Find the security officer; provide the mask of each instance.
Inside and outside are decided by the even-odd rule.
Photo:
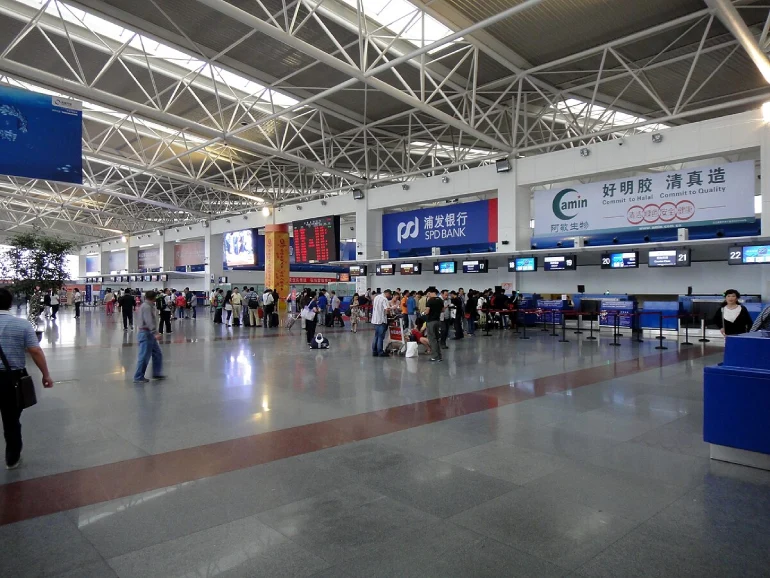
[[[25,352],[29,353],[32,359],[42,374],[43,387],[48,388],[53,386],[53,380],[49,373],[45,356],[32,326],[28,321],[14,316],[9,312],[12,302],[12,293],[4,288],[0,288],[0,342],[7,364],[0,361],[0,410],[6,444],[5,459],[7,469],[16,469],[21,463],[22,440],[20,418],[22,409],[17,406],[15,381],[26,374],[26,361]]]

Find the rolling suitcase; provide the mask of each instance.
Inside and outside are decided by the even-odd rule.
[[[280,325],[280,318],[278,313],[277,312],[273,312],[270,317],[269,324],[271,328],[279,327]]]
[[[295,315],[290,314],[287,319],[286,323],[286,327],[289,331],[300,317],[300,313]]]

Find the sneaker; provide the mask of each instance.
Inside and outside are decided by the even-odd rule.
[[[431,357],[430,360],[432,362],[441,362],[444,360],[441,358]]]
[[[145,378],[140,378],[142,379],[134,379],[134,383],[149,383],[149,379]]]
[[[153,376],[153,380],[160,381],[160,380],[164,380],[168,377],[164,375],[159,375],[157,376]]]
[[[22,458],[23,457],[19,456],[15,463],[6,463],[6,469],[9,470],[13,470],[19,468],[22,464]]]

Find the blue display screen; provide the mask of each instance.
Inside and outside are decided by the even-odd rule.
[[[537,270],[537,259],[534,257],[528,257],[524,258],[515,258],[514,262],[509,262],[509,271],[520,272],[533,272]]]
[[[765,263],[770,263],[770,246],[766,245],[760,246],[747,246],[743,247],[742,261],[746,264]]]
[[[457,270],[455,261],[445,261],[441,262],[436,262],[434,265],[434,273],[439,274],[456,274]]]
[[[639,259],[638,258],[638,252],[626,252],[622,253],[602,254],[601,265],[602,269],[638,268]]]

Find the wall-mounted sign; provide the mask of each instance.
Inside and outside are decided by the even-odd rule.
[[[398,213],[383,214],[383,250],[392,251],[437,247],[496,243],[497,239],[497,199],[448,205]]]
[[[174,249],[174,267],[203,264],[206,262],[205,257],[205,241],[201,239],[199,240],[187,241],[175,244]]]
[[[535,237],[546,236],[585,235],[598,232],[607,233],[640,230],[675,228],[698,225],[720,225],[754,221],[755,171],[753,160],[715,166],[639,176],[535,192],[534,200]]]
[[[152,268],[161,267],[160,256],[160,248],[156,247],[157,248],[139,249],[138,252],[138,268],[148,270]]]

